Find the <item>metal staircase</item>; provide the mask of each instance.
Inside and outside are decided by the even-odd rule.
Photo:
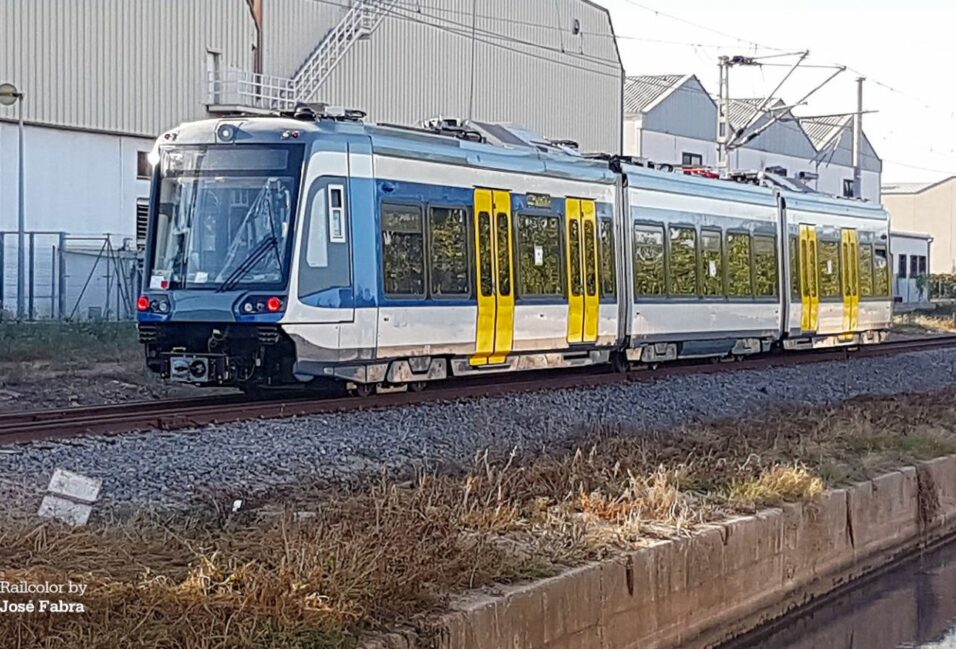
[[[396,5],[398,0],[355,0],[353,4],[335,27],[330,30],[295,74],[292,80],[297,100],[308,101],[322,85],[331,73],[357,40],[368,38],[379,26],[390,10]]]

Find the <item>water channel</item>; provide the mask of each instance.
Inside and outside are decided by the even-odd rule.
[[[956,649],[956,540],[946,545],[907,562],[876,578],[863,581],[806,613],[793,615],[772,631],[755,634],[728,645],[725,649],[757,648],[762,649]]]

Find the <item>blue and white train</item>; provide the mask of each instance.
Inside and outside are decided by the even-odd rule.
[[[421,129],[364,123],[359,114],[302,107],[294,116],[241,117],[184,124],[158,139],[148,227],[143,290],[136,307],[148,368],[174,381],[250,388],[334,379],[361,393],[485,373],[604,364],[620,369],[694,357],[732,357],[784,349],[879,343],[891,321],[887,214],[879,206],[812,193],[797,183],[763,174],[738,182],[701,177],[700,171],[656,169],[625,158],[581,156],[569,143],[541,141],[523,130],[488,124],[439,122]]]

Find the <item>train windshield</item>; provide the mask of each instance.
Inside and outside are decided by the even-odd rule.
[[[159,197],[153,233],[154,247],[148,281],[151,289],[183,289],[231,290],[236,288],[275,289],[284,287],[288,274],[295,211],[299,190],[303,151],[301,146],[226,145],[167,148],[162,151],[160,162]]]

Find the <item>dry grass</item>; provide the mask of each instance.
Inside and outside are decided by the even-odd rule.
[[[956,391],[922,396],[855,400],[835,410],[801,409],[766,415],[747,421],[716,422],[667,431],[636,431],[622,426],[601,426],[582,432],[578,445],[533,456],[481,454],[463,474],[423,472],[400,479],[383,478],[364,488],[284,490],[235,515],[226,505],[190,518],[142,518],[75,531],[48,524],[35,528],[13,523],[0,531],[0,579],[88,583],[91,591],[82,599],[91,612],[77,616],[0,616],[3,647],[140,647],[204,649],[233,647],[329,649],[351,647],[360,634],[398,624],[417,624],[427,614],[441,609],[450,594],[475,587],[547,575],[649,539],[689,533],[697,524],[769,505],[810,499],[826,486],[863,478],[900,464],[956,452]]]

